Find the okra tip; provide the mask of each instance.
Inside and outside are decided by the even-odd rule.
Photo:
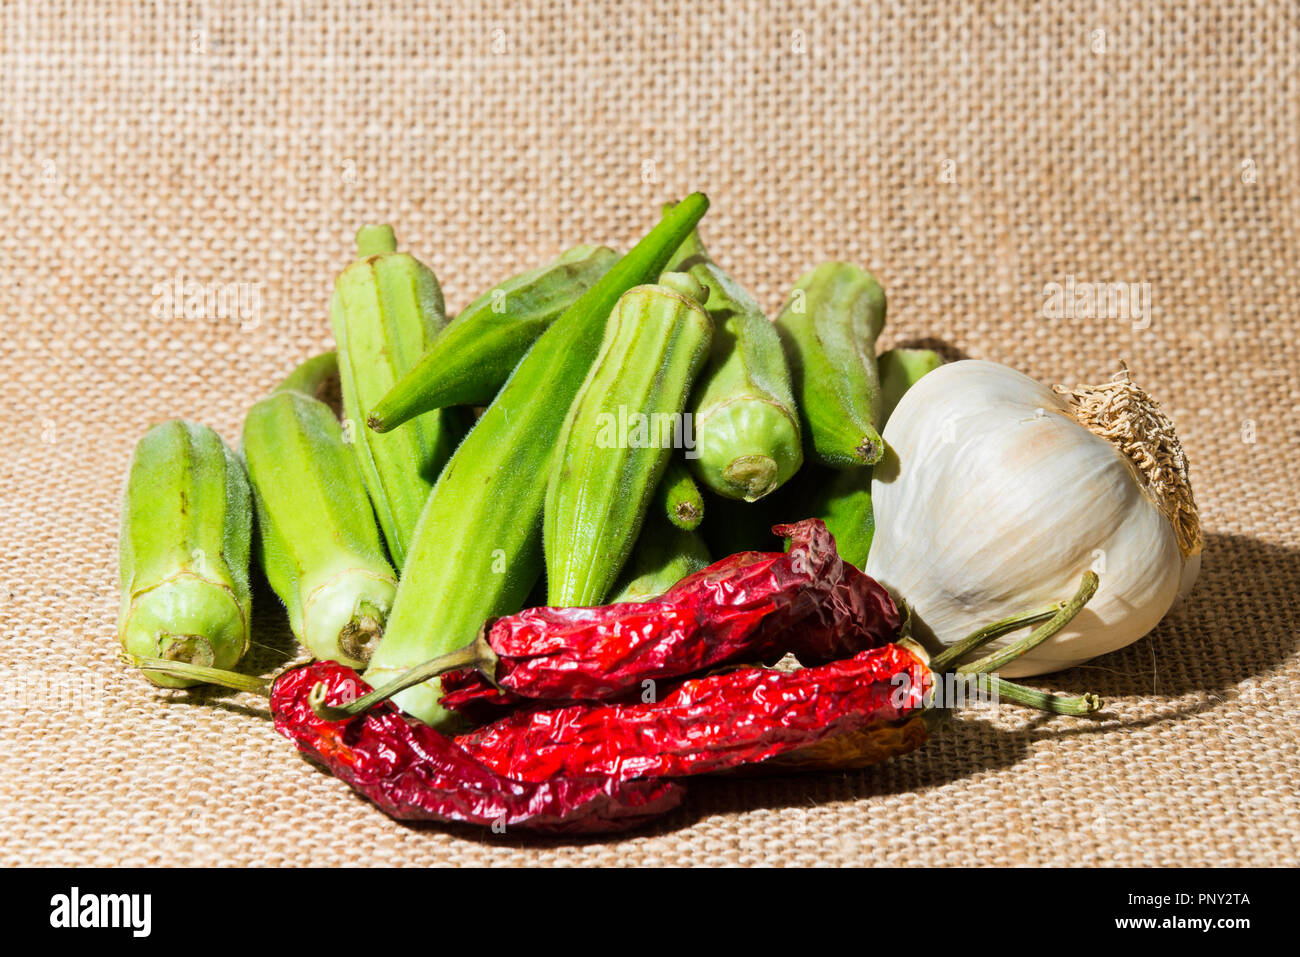
[[[698,503],[691,501],[681,501],[674,504],[671,519],[675,525],[685,530],[692,530],[699,525],[703,517],[703,511]]]
[[[864,465],[874,465],[882,458],[884,451],[884,443],[876,429],[870,429],[863,437],[855,449],[855,453]]]
[[[379,410],[371,412],[366,419],[366,424],[369,429],[377,433],[384,433],[390,430],[392,426],[379,414]]]
[[[690,194],[677,203],[668,205],[672,208],[665,207],[665,215],[679,210],[684,207],[689,211],[688,215],[697,222],[709,208],[710,203],[706,194],[697,191]]]

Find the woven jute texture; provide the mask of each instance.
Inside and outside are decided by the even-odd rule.
[[[371,3],[13,4],[0,6],[0,348],[3,643],[0,647],[0,860],[12,864],[730,864],[1296,864],[1300,820],[1295,603],[1300,576],[1295,290],[1300,287],[1300,15],[1293,4],[1064,3],[693,3],[684,10],[626,3]],[[262,700],[246,695],[159,692],[115,660],[117,511],[129,452],[148,425],[176,416],[207,422],[236,443],[244,411],[299,360],[329,345],[328,300],[358,224],[385,220],[439,275],[453,310],[500,279],[586,240],[626,247],[658,217],[659,204],[695,188],[712,197],[703,233],[712,253],[774,311],[801,272],[828,257],[858,262],[878,274],[891,297],[886,346],[932,339],[954,353],[1006,362],[1046,382],[1101,382],[1123,361],[1178,423],[1208,535],[1203,572],[1193,596],[1144,641],[1039,685],[1102,694],[1109,704],[1099,720],[971,711],[917,753],[863,772],[692,782],[685,807],[651,829],[619,839],[564,841],[395,824],[305,761],[271,729]],[[1051,317],[1045,288],[1070,283],[1135,283],[1140,294],[1118,315]],[[254,671],[270,674],[295,656],[279,605],[264,587],[256,594]],[[188,310],[168,297],[179,283],[215,300]]]

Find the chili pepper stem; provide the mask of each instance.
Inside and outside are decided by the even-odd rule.
[[[1096,592],[1098,585],[1098,576],[1089,570],[1083,577],[1079,590],[1071,600],[1062,605],[1049,621],[1041,625],[1023,639],[999,651],[971,663],[955,669],[957,674],[986,674],[992,672],[1036,647],[1061,630],[1078,614]]]
[[[269,680],[235,672],[187,662],[143,657],[129,654],[122,655],[132,666],[149,673],[164,674],[173,677],[191,679],[269,697],[271,684]]]
[[[1065,696],[1030,688],[990,674],[970,675],[971,682],[981,691],[992,691],[1000,698],[1055,714],[1078,715],[1091,714],[1101,709],[1103,703],[1100,697],[1092,693],[1086,693],[1080,696]]]
[[[490,682],[495,684],[495,672],[498,659],[486,640],[490,621],[474,641],[464,647],[435,658],[402,673],[391,681],[352,701],[336,707],[324,704],[325,685],[319,682],[311,691],[309,701],[316,715],[326,721],[340,721],[357,715],[407,689],[450,671],[472,668],[480,672]]]
[[[895,644],[906,649],[927,665],[931,665],[931,657],[928,650],[917,641],[909,635],[905,635],[896,640]]]

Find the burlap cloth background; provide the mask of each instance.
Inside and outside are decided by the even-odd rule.
[[[6,3],[0,12],[0,348],[3,644],[0,648],[0,859],[8,863],[341,864],[1183,864],[1296,863],[1299,828],[1295,600],[1300,581],[1295,293],[1299,284],[1300,16],[1293,5],[1055,4],[692,3],[689,15],[622,3],[411,5],[385,3],[114,5]],[[562,842],[396,825],[298,757],[250,696],[189,697],[158,692],[115,662],[116,520],[123,473],[133,444],[149,424],[177,415],[206,421],[236,442],[244,409],[301,358],[328,345],[327,297],[359,223],[385,219],[440,275],[453,310],[498,279],[583,240],[626,246],[656,218],[659,202],[699,187],[713,198],[704,234],[714,254],[774,310],[800,272],[825,257],[852,259],[877,271],[890,294],[889,344],[933,336],[968,354],[1011,363],[1046,382],[1102,380],[1122,357],[1174,417],[1189,452],[1209,543],[1196,595],[1146,640],[1044,684],[1102,693],[1111,703],[1102,721],[974,714],[918,753],[862,773],[694,784],[687,806],[655,829],[618,840]],[[1152,319],[1043,319],[1045,283],[1083,281],[1151,283]],[[258,313],[246,320],[165,315],[158,290],[176,281],[260,284]],[[282,667],[290,644],[272,595],[258,593],[256,669]]]

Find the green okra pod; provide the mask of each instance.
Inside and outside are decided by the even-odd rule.
[[[691,401],[696,446],[687,456],[696,477],[718,495],[752,502],[772,492],[795,474],[802,462],[801,425],[792,390],[790,373],[779,335],[752,296],[712,261],[695,231],[679,249],[668,268],[687,272],[708,290],[703,305],[716,326],[710,356]]]
[[[542,517],[550,462],[567,413],[599,350],[606,319],[620,297],[631,287],[654,281],[671,255],[708,208],[707,197],[696,193],[675,208],[539,337],[448,463],[426,502],[383,639],[364,676],[375,687],[408,669],[471,642],[487,618],[518,611],[542,571]],[[435,680],[405,690],[394,699],[405,712],[434,725],[449,717],[439,704],[441,684]]]
[[[416,363],[446,323],[441,289],[433,272],[409,254],[397,252],[393,230],[387,226],[365,226],[357,234],[358,258],[337,277],[330,313],[337,348],[345,414],[349,422],[347,436],[356,455],[366,487],[395,565],[401,569],[425,499],[460,437],[458,417],[448,412],[423,417],[409,429],[381,437],[363,425],[373,408]]]
[[[945,360],[937,353],[930,350],[897,348],[881,353],[878,362],[882,394],[882,428],[905,392],[925,375],[941,366]]]
[[[339,391],[339,377],[338,358],[336,350],[329,350],[306,360],[298,366],[276,387],[275,391],[297,391],[324,402],[329,405],[332,399]]]
[[[131,461],[121,515],[119,550],[121,601],[118,630],[121,647],[129,654],[229,669],[237,665],[249,646],[251,595],[248,576],[252,514],[249,487],[242,464],[216,432],[205,426],[175,419],[152,427],[138,443]],[[164,687],[188,687],[195,681],[151,674],[149,679]]]
[[[794,391],[802,418],[806,452],[822,464],[839,467],[875,464],[884,452],[879,432],[883,419],[882,397],[876,358],[876,341],[885,323],[886,301],[883,289],[873,275],[849,263],[831,262],[820,264],[801,278],[776,322],[791,368]]]
[[[708,566],[711,562],[707,546],[699,532],[675,526],[663,516],[652,511],[648,516],[609,599],[610,603],[646,601],[661,595],[683,578]]]
[[[703,497],[690,472],[677,458],[672,457],[656,490],[657,508],[672,524],[681,529],[694,530],[700,525],[704,517],[704,506]]]
[[[820,518],[834,537],[840,556],[860,569],[864,567],[874,535],[875,524],[871,493],[872,467],[856,466],[837,470],[809,464],[788,487],[789,493],[784,499],[789,521],[797,521],[807,518]]]
[[[327,378],[328,365],[317,358],[295,372],[278,390],[251,407],[243,427],[242,451],[252,487],[258,522],[257,553],[269,583],[286,608],[293,633],[315,658],[336,660],[358,669],[368,660],[381,635],[396,592],[397,575],[385,556],[379,528],[355,456],[344,440],[342,428],[329,406],[311,397],[312,384]]]
[[[366,424],[376,432],[387,432],[418,415],[436,409],[459,405],[483,406],[490,401],[531,346],[552,322],[609,270],[618,257],[613,250],[600,246],[582,245],[569,250],[553,262],[507,279],[469,304],[436,338],[417,364],[398,381],[369,414]]]
[[[549,605],[556,607],[600,605],[606,598],[631,550],[656,489],[675,448],[684,443],[683,414],[692,384],[706,357],[713,325],[699,303],[704,291],[688,274],[663,275],[658,285],[637,286],[622,297],[609,316],[600,351],[568,413],[551,467],[545,503],[544,536]]]
[[[871,490],[873,470],[870,466],[847,467],[839,471],[810,464],[788,485],[789,493],[784,496],[790,522],[810,517],[821,518],[834,537],[841,556],[860,569],[865,567],[874,534],[875,525]],[[937,354],[928,350],[899,350],[884,352],[879,360],[884,407],[883,416],[885,420],[907,389],[943,362]]]

